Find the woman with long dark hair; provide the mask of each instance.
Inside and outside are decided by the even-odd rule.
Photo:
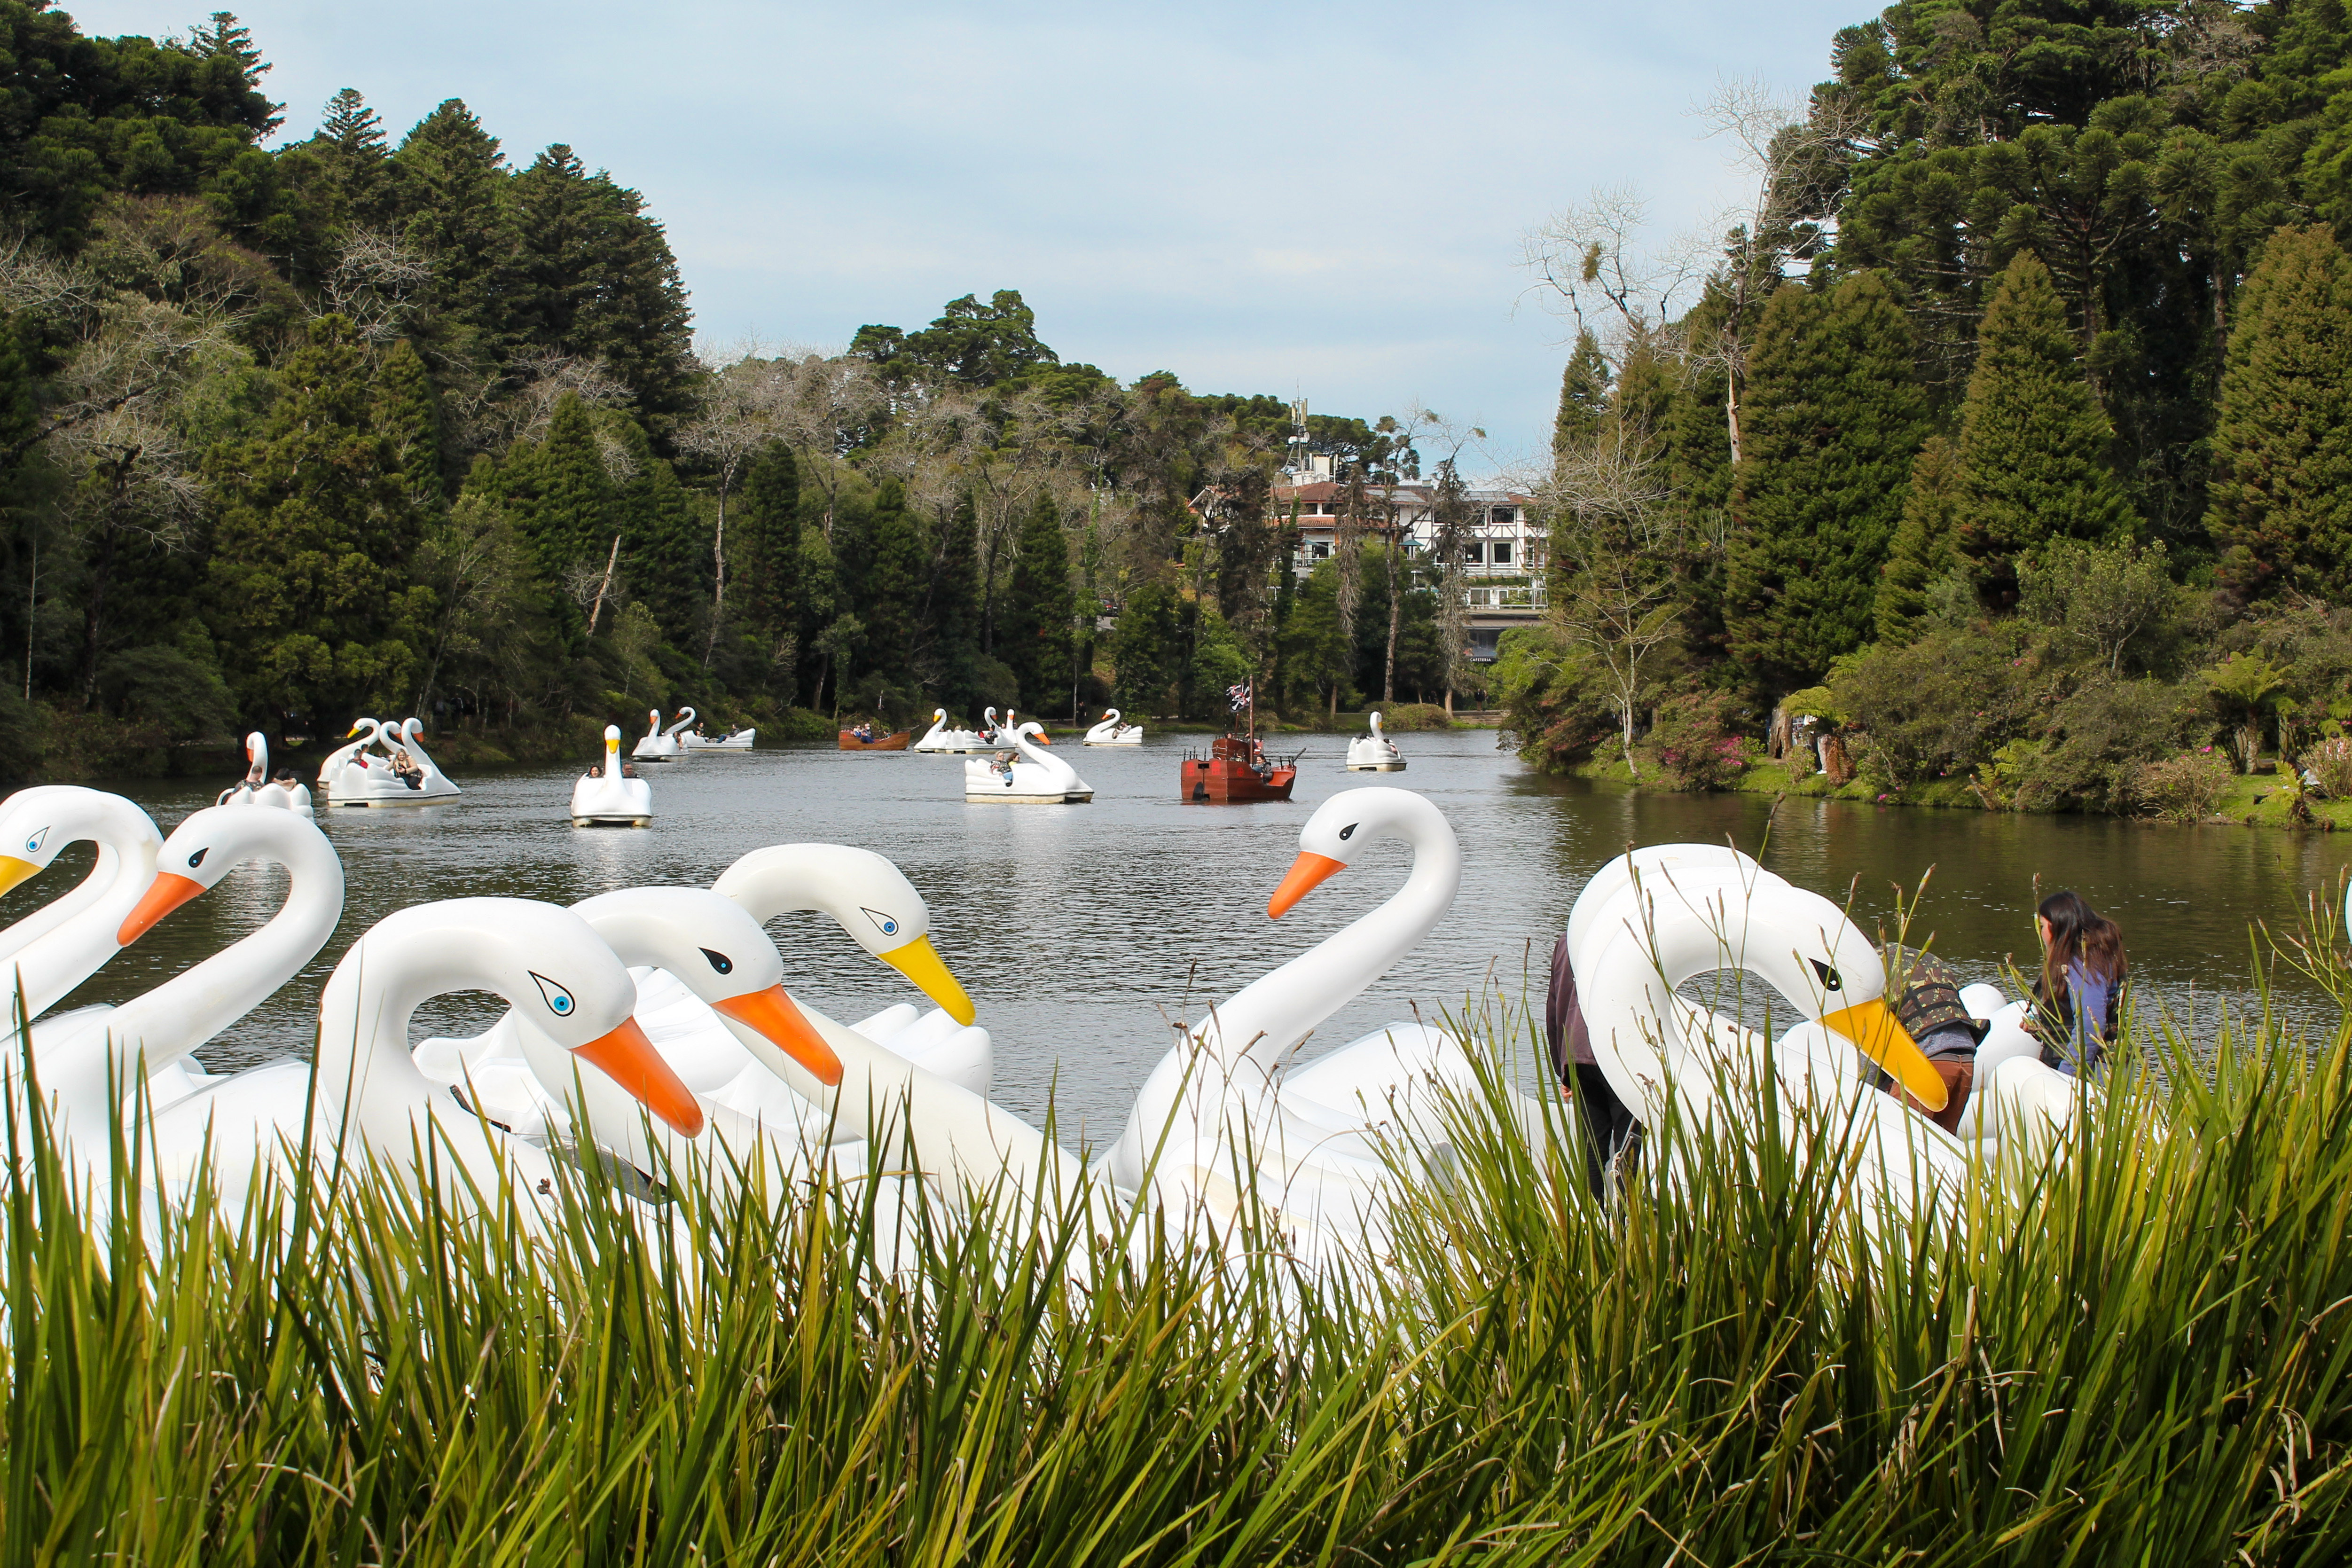
[[[2120,931],[2115,922],[2097,914],[2080,895],[2069,889],[2046,897],[2037,908],[2037,923],[2043,948],[2042,966],[2034,986],[2035,1015],[2032,1026],[2042,1041],[2042,1057],[2044,1063],[2070,1075],[2089,1074],[2100,1068],[2107,1045],[2118,1036],[2123,986],[2127,966]]]

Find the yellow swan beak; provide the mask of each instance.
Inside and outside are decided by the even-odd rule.
[[[961,1025],[971,1025],[976,1017],[976,1009],[967,994],[944,963],[928,937],[923,935],[894,950],[879,954],[882,960],[903,973]]]
[[[0,856],[0,894],[3,894],[38,874],[42,868],[20,858],[10,856]]]
[[[1891,1074],[1912,1097],[1933,1111],[1944,1109],[1949,1100],[1947,1086],[1883,999],[1874,999],[1822,1015],[1822,1024],[1850,1041]]]

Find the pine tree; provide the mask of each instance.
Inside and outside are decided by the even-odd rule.
[[[1733,657],[1763,686],[1780,692],[1820,680],[1832,660],[1860,647],[1874,633],[1873,599],[1899,514],[1905,478],[1926,431],[1924,399],[1912,376],[1913,343],[1907,321],[1882,276],[1864,271],[1824,291],[1785,286],[1768,301],[1757,328],[1748,377],[1742,459],[1737,470],[1743,520],[1729,546],[1726,620]]]
[[[2290,589],[2340,603],[2352,595],[2352,261],[2328,230],[2316,226],[2277,230],[2242,290],[2220,395],[2207,524],[2222,554],[2220,572],[2223,584],[2246,600]]]
[[[800,484],[792,447],[778,440],[761,449],[747,469],[733,515],[730,574],[737,592],[730,598],[733,612],[761,644],[763,652],[790,667],[794,658],[800,591]]]
[[[919,647],[940,674],[940,700],[960,712],[980,700],[973,668],[978,654],[977,510],[969,490],[938,521],[937,535],[928,571],[921,621],[926,636]]]
[[[602,416],[599,447],[613,451],[604,462],[608,479],[617,468],[621,476],[612,491],[614,527],[621,538],[621,569],[632,598],[646,605],[668,641],[679,647],[703,646],[693,635],[710,595],[711,567],[708,531],[669,463],[654,456],[645,430],[625,416],[608,413]]]
[[[460,352],[495,356],[506,331],[506,310],[498,289],[498,276],[513,249],[501,203],[508,175],[499,144],[459,99],[446,100],[409,132],[394,157],[406,241],[432,264],[431,302],[446,319],[445,325]]]
[[[393,164],[380,118],[357,90],[345,87],[328,101],[319,132],[301,148],[323,175],[325,191],[307,193],[305,199],[328,209],[322,216],[328,224],[351,223],[372,226],[386,222],[392,216]]]
[[[1908,644],[1916,636],[1918,622],[1927,610],[1928,586],[1958,566],[1955,537],[1958,488],[1958,463],[1952,443],[1941,436],[1927,440],[1913,464],[1902,510],[1878,589],[1874,612],[1878,640],[1895,645]]]
[[[901,679],[908,675],[918,637],[917,614],[924,584],[923,557],[900,483],[893,478],[880,485],[853,542],[845,542],[843,575],[852,611],[867,629],[863,668]]]
[[[1069,578],[1068,547],[1061,527],[1058,509],[1050,498],[1040,498],[1024,521],[1006,598],[998,618],[995,654],[1019,677],[1023,707],[1037,712],[1066,712],[1071,700],[1071,628],[1074,601]]]
[[[367,356],[341,317],[314,321],[306,342],[281,363],[283,390],[253,439],[216,447],[207,466],[219,512],[207,582],[210,624],[238,698],[249,710],[302,713],[329,729],[362,706],[391,705],[413,694],[416,655],[432,591],[410,584],[405,568],[421,537],[422,517],[403,478],[395,442],[375,425],[376,397]]]
[[[438,400],[427,369],[411,342],[404,339],[380,356],[375,375],[375,423],[395,445],[402,476],[422,505],[437,508],[445,499]]]
[[[1591,329],[1580,329],[1574,350],[1564,370],[1553,438],[1555,458],[1572,442],[1589,440],[1599,429],[1607,414],[1611,370]]]
[[[2137,522],[2108,458],[2112,431],[2084,376],[2064,308],[2048,270],[2030,251],[2021,251],[2006,269],[1979,324],[1977,358],[1962,408],[1958,451],[1961,472],[1956,537],[1988,600],[1999,605],[2013,602],[2017,589],[2016,560],[2053,536],[2110,542],[2130,536]]]
[[[602,568],[616,531],[614,490],[592,413],[578,397],[568,395],[558,402],[543,442],[518,450],[509,462],[509,498],[524,539],[535,552],[541,574],[550,583],[561,584],[569,571],[584,565]]]

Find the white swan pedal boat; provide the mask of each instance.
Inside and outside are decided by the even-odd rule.
[[[633,759],[639,762],[664,762],[682,760],[689,752],[681,737],[683,731],[697,721],[696,710],[689,707],[680,710],[678,718],[666,729],[659,710],[649,710],[649,731],[636,742],[632,752]]]
[[[365,716],[355,721],[346,744],[329,755],[321,764],[318,782],[326,805],[332,806],[385,806],[440,804],[457,799],[461,793],[438,767],[421,743],[422,721],[413,716],[394,726]],[[412,784],[394,770],[394,751],[404,751],[418,769],[417,782]],[[382,753],[371,754],[370,746],[383,746]]]
[[[1108,709],[1101,720],[1087,731],[1082,743],[1088,746],[1140,746],[1144,739],[1144,731],[1141,725],[1125,723],[1119,709]]]
[[[933,725],[908,748],[913,751],[940,754],[959,754],[981,752],[991,749],[988,735],[961,727],[950,727],[945,709],[935,709]]]
[[[1353,739],[1348,749],[1346,765],[1348,771],[1378,772],[1402,772],[1407,765],[1398,747],[1386,737],[1382,725],[1382,714],[1376,710],[1369,715],[1370,734]]]
[[[311,791],[294,778],[276,783],[269,778],[269,754],[266,736],[258,731],[249,733],[245,743],[249,764],[247,777],[216,796],[215,805],[289,810],[307,821],[315,819]]]
[[[967,802],[990,801],[1015,804],[1080,804],[1091,802],[1094,792],[1069,763],[1042,748],[1044,731],[1035,721],[1025,721],[1005,737],[1015,752],[1004,758],[973,758],[965,763],[964,795]]]
[[[698,731],[682,734],[679,738],[686,751],[698,753],[706,752],[743,753],[753,750],[757,728],[743,728],[717,738],[707,737]]]
[[[605,752],[601,772],[583,774],[573,785],[570,816],[574,826],[649,826],[654,811],[649,782],[624,775],[619,749],[621,733],[617,726],[608,725],[604,730]]]

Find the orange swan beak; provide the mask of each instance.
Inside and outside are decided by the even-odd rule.
[[[1318,885],[1346,868],[1346,862],[1307,851],[1302,851],[1268,900],[1267,910],[1270,919],[1279,919]]]
[[[140,901],[121,923],[117,935],[118,947],[129,947],[168,915],[205,892],[205,885],[184,876],[166,872],[159,873]]]
[[[752,1028],[829,1087],[837,1087],[843,1078],[843,1064],[832,1048],[789,996],[781,984],[762,991],[723,999],[713,1004],[714,1011]]]
[[[661,1058],[634,1017],[609,1033],[574,1049],[574,1054],[604,1073],[668,1126],[684,1136],[698,1135],[705,1124],[702,1110],[689,1089]]]

